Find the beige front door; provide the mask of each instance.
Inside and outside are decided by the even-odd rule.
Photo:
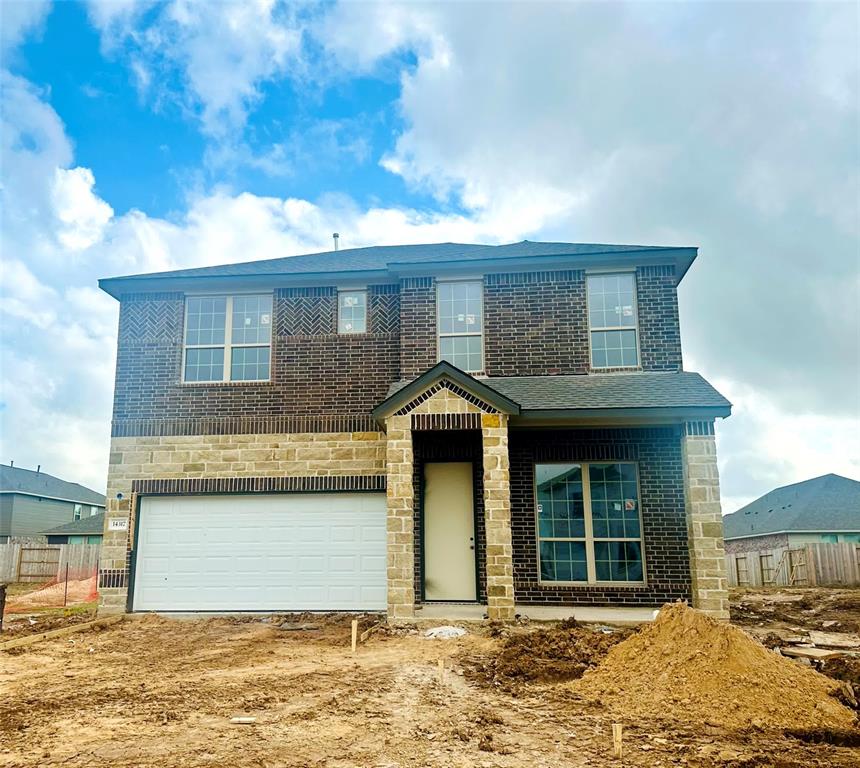
[[[473,494],[473,468],[471,462],[436,462],[424,464],[424,599],[430,601],[472,601],[477,599]]]

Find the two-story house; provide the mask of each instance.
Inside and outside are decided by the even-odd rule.
[[[683,371],[676,287],[697,255],[694,248],[524,242],[501,246],[438,244],[364,248],[101,280],[100,287],[121,302],[105,534],[100,575],[102,611],[381,610],[392,619],[410,618],[427,603],[476,603],[493,618],[508,619],[532,606],[652,606],[682,598],[720,618],[729,615],[713,422],[730,414],[730,404],[697,373]]]

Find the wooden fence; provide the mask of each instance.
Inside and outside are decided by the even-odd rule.
[[[65,578],[67,564],[70,578],[84,578],[90,575],[97,569],[101,546],[89,544],[53,545],[14,542],[0,545],[0,583],[12,583],[20,581],[35,581],[42,582]]]
[[[726,555],[729,584],[732,587],[793,586],[860,586],[860,544],[847,542],[810,544],[791,547],[787,546]]]

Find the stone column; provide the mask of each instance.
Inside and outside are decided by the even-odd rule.
[[[104,531],[99,560],[99,616],[126,613],[128,585],[128,547],[129,537],[133,533],[130,520],[131,501],[129,492],[125,493],[122,500],[116,499],[116,491],[109,486],[109,493],[107,497]],[[126,529],[111,530],[108,523],[113,520],[126,521]]]
[[[413,451],[410,415],[389,417],[386,422],[387,430],[386,465],[387,475],[387,583],[388,621],[394,621],[412,618],[414,614],[414,524]]]
[[[719,619],[729,620],[728,582],[723,535],[719,480],[713,422],[687,422],[682,440],[682,449],[685,485],[685,494],[693,599],[693,606]]]
[[[486,537],[488,615],[490,619],[506,621],[514,619],[515,601],[514,595],[511,524],[510,477],[509,469],[507,415],[499,414],[482,414],[484,508]]]

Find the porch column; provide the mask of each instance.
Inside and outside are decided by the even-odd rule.
[[[692,586],[693,606],[719,619],[729,620],[728,580],[723,535],[719,479],[713,421],[685,423],[682,445],[686,511]]]
[[[413,479],[413,454],[411,424],[411,415],[389,417],[386,421],[387,435],[386,460],[387,484],[387,608],[389,622],[414,617],[414,564],[413,527],[414,502]]]
[[[503,414],[482,414],[481,419],[483,447],[483,476],[485,525],[486,531],[487,587],[488,614],[490,619],[507,621],[514,618],[515,611],[514,602],[511,520],[510,481],[508,447],[508,416]]]

